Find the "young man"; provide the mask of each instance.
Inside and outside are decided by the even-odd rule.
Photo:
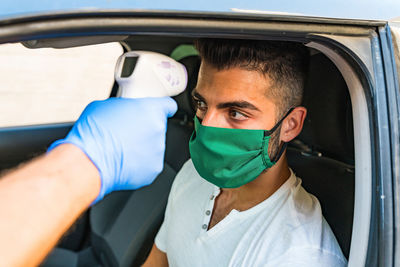
[[[197,86],[192,95],[197,107],[194,132],[189,145],[192,159],[185,164],[177,176],[171,190],[164,221],[156,237],[154,246],[144,266],[336,266],[346,266],[346,261],[331,230],[322,215],[319,201],[301,187],[301,181],[288,166],[285,153],[286,143],[295,138],[301,131],[307,110],[301,105],[308,56],[307,49],[300,44],[285,42],[273,42],[238,40],[210,40],[197,40],[196,45],[202,59]]]

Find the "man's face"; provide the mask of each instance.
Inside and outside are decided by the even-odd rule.
[[[256,71],[248,71],[236,67],[225,70],[218,70],[209,64],[203,62],[200,68],[197,86],[193,93],[193,97],[197,107],[196,115],[202,120],[202,125],[209,126],[227,128],[254,129],[270,130],[276,122],[277,106],[266,96],[266,92],[271,84],[269,77],[263,75]]]

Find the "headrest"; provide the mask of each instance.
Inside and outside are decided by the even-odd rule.
[[[194,118],[195,114],[195,110],[193,106],[191,94],[197,83],[198,72],[200,67],[200,57],[196,55],[189,55],[179,60],[180,64],[181,63],[186,67],[188,76],[188,83],[185,91],[178,95],[173,98],[177,101],[178,105],[178,111],[176,117],[186,116],[190,120]]]
[[[303,104],[307,109],[308,113],[304,125],[303,130],[298,139],[308,146],[315,152],[319,152],[326,156],[339,160],[346,163],[354,164],[354,145],[352,111],[350,97],[347,86],[341,74],[333,63],[327,57],[322,54],[311,55],[308,75],[303,100]]]

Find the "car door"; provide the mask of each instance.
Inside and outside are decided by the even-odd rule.
[[[382,57],[385,80],[385,85],[388,96],[387,108],[388,112],[389,128],[391,155],[390,172],[391,170],[391,179],[385,180],[379,188],[379,192],[382,209],[381,215],[380,232],[381,236],[382,252],[384,255],[380,262],[384,266],[398,266],[400,263],[399,240],[400,232],[399,226],[400,220],[400,189],[399,185],[400,181],[400,124],[399,126],[400,105],[400,19],[394,19],[385,27],[381,27],[379,31],[382,49]]]
[[[172,39],[185,43],[199,37],[207,37],[294,41],[304,43],[313,52],[321,55],[335,66],[344,80],[350,94],[354,136],[354,156],[352,165],[356,172],[350,177],[355,180],[354,199],[354,217],[350,219],[352,226],[351,241],[349,255],[349,266],[394,266],[391,259],[394,247],[393,231],[393,197],[390,193],[393,187],[393,173],[392,168],[396,158],[392,149],[396,135],[388,130],[394,113],[387,109],[393,99],[394,76],[385,73],[393,73],[393,57],[388,57],[387,47],[391,39],[384,40],[383,36],[388,36],[387,23],[379,21],[345,20],[292,16],[286,15],[214,13],[135,11],[105,12],[66,13],[49,16],[41,15],[0,21],[0,42],[32,42],[32,47],[42,43],[55,48],[63,40],[68,46],[83,45],[89,40],[100,43],[112,40],[121,42],[121,36],[125,36],[124,44],[135,49],[136,39],[140,43],[141,37],[167,43]],[[22,160],[33,151],[42,150],[54,139],[62,137],[72,124],[50,125],[5,129],[0,137],[5,142],[0,148],[0,155],[11,155],[3,157],[6,166],[14,165]],[[340,158],[329,158],[329,154],[318,151],[299,151],[306,159],[326,157],[330,160],[340,160]],[[332,194],[337,203],[334,209],[340,209],[340,193]],[[147,49],[158,49],[155,45],[148,45]],[[343,141],[335,137],[334,143],[339,144]],[[341,219],[331,215],[332,220],[340,221]],[[114,249],[106,247],[104,251]],[[104,259],[106,266],[108,261]]]

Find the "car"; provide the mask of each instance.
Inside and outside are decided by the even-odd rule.
[[[232,12],[162,11],[152,10],[77,10],[13,15],[8,14],[0,20],[0,40],[1,44],[20,43],[33,53],[41,48],[64,49],[112,42],[120,44],[124,51],[141,50],[156,51],[173,57],[186,66],[188,73],[188,85],[185,92],[175,97],[179,108],[175,116],[169,120],[164,170],[152,185],[135,191],[114,192],[85,212],[41,265],[44,266],[140,266],[148,255],[156,233],[162,221],[170,187],[177,172],[189,156],[187,143],[193,130],[194,110],[190,94],[196,83],[200,60],[191,47],[196,38],[212,38],[278,40],[304,43],[308,48],[311,56],[303,105],[309,110],[302,134],[288,145],[289,164],[303,181],[303,186],[320,200],[324,216],[332,229],[350,266],[400,266],[400,129],[399,124],[400,100],[400,20],[380,20],[332,18],[246,11]],[[64,137],[74,122],[59,122],[19,126],[0,127],[0,168],[4,170],[20,164],[33,156],[44,152],[53,141]],[[115,82],[109,93],[110,98],[117,95],[118,87]]]

